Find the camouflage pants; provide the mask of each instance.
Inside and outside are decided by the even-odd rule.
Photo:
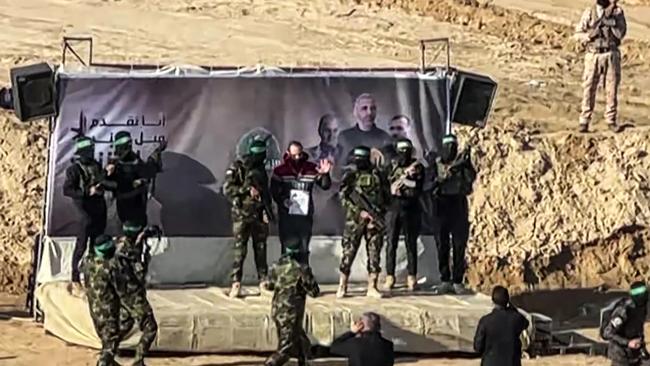
[[[112,366],[117,353],[120,341],[119,318],[119,303],[116,302],[112,304],[99,298],[95,298],[89,293],[88,299],[91,317],[96,331],[101,341],[102,345],[100,356],[96,366]]]
[[[136,349],[136,358],[142,358],[146,352],[150,349],[157,335],[158,326],[154,316],[153,310],[148,301],[146,295],[146,291],[143,287],[138,290],[130,294],[126,294],[120,297],[121,307],[119,316],[120,320],[120,325],[119,332],[121,339],[127,336],[136,322],[142,334]]]
[[[268,272],[266,242],[268,235],[268,224],[258,220],[236,220],[233,225],[234,245],[234,260],[232,274],[232,282],[240,282],[242,278],[244,261],[247,255],[247,247],[249,239],[252,239],[255,262],[259,280],[265,280]]]
[[[270,356],[265,363],[265,366],[281,366],[288,362],[291,356],[298,358],[298,365],[304,365],[306,360],[310,358],[310,352],[311,344],[303,328],[302,323],[304,313],[293,309],[287,309],[283,311],[280,309],[273,314],[273,319],[276,326],[278,341],[278,350]]]
[[[380,261],[380,253],[383,246],[384,232],[375,227],[369,228],[367,223],[353,220],[347,218],[345,226],[342,241],[342,256],[340,266],[340,272],[345,275],[349,275],[351,270],[352,264],[355,258],[361,243],[361,238],[365,239],[368,260],[367,265],[367,272],[377,274],[381,272]]]
[[[621,78],[621,56],[619,50],[614,50],[610,52],[602,53],[587,52],[585,56],[584,72],[583,77],[583,91],[582,106],[580,120],[580,125],[588,125],[591,121],[596,99],[597,90],[602,77],[604,80],[604,86],[606,97],[605,117],[608,124],[617,124],[618,91]]]

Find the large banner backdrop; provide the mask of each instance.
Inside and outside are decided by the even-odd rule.
[[[329,191],[316,190],[314,199],[316,207],[314,235],[337,236],[342,233],[342,214],[337,195],[342,156],[355,144],[365,144],[380,149],[391,140],[389,126],[395,116],[402,116],[403,123],[420,156],[436,149],[443,131],[446,112],[446,91],[444,78],[413,73],[378,72],[374,73],[320,72],[273,75],[240,75],[232,74],[192,76],[125,74],[59,74],[59,111],[51,141],[46,230],[48,237],[73,237],[78,217],[70,199],[63,196],[65,172],[73,157],[73,138],[80,132],[95,139],[97,157],[104,165],[112,154],[112,140],[116,132],[127,129],[134,138],[134,147],[145,159],[162,139],[168,141],[168,149],[163,155],[164,172],[157,177],[149,207],[149,222],[161,225],[167,237],[231,237],[231,223],[228,203],[221,192],[226,169],[249,139],[259,136],[267,138],[269,150],[269,169],[279,160],[289,141],[300,140],[314,160],[328,156],[328,145],[338,154],[334,173],[335,183]],[[348,129],[356,129],[357,121],[353,112],[355,101],[361,94],[368,94],[374,102],[375,124],[386,133],[384,142],[348,141],[346,146],[340,137]],[[119,227],[113,208],[109,212],[109,233],[117,234]],[[327,119],[319,132],[319,120]]]

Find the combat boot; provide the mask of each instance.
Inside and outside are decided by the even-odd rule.
[[[369,274],[368,279],[368,284],[367,295],[365,296],[372,298],[382,298],[383,296],[379,290],[377,289],[378,275],[376,274]]]
[[[439,285],[437,285],[433,287],[433,293],[437,295],[443,295],[452,293],[454,290],[452,284],[449,282],[443,282]]]
[[[412,291],[416,290],[417,286],[416,276],[412,276],[410,275],[408,276],[407,277],[407,287],[408,291]]]
[[[262,280],[259,285],[260,293],[262,295],[270,294],[272,291],[271,292],[271,287],[269,281],[265,280]]]
[[[395,282],[395,277],[392,275],[387,275],[385,279],[384,288],[388,291],[392,290],[394,288]]]
[[[347,293],[348,281],[348,276],[340,273],[340,277],[338,289],[336,295],[337,298],[343,298],[345,297]]]
[[[464,286],[463,284],[457,283],[455,284],[453,284],[453,290],[456,295],[467,295],[472,293],[472,291]]]
[[[241,283],[239,282],[233,282],[231,288],[229,295],[230,298],[237,298],[241,296]]]

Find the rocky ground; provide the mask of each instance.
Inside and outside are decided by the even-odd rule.
[[[623,48],[624,60],[620,102],[621,119],[629,128],[619,136],[604,132],[603,123],[595,125],[596,132],[584,135],[575,134],[581,92],[580,79],[582,64],[578,46],[570,40],[573,24],[589,1],[559,2],[550,0],[440,1],[410,0],[285,0],[181,1],[143,0],[0,0],[0,33],[4,42],[0,52],[0,81],[6,84],[10,67],[40,61],[60,62],[60,38],[65,35],[92,34],[96,39],[95,58],[103,61],[163,64],[175,63],[248,65],[258,63],[273,65],[384,66],[418,66],[417,39],[449,35],[453,42],[452,64],[490,75],[500,82],[496,104],[486,130],[460,132],[465,141],[471,141],[480,173],[471,202],[472,237],[469,250],[469,280],[472,286],[485,291],[496,283],[508,284],[513,290],[604,285],[619,287],[648,274],[650,256],[645,247],[650,217],[650,192],[647,181],[650,143],[650,62],[650,0],[620,1],[629,17],[630,35]],[[31,254],[31,239],[41,225],[48,126],[42,123],[20,124],[7,111],[0,114],[0,292],[24,293]],[[1,323],[0,327],[32,334],[31,324]],[[434,50],[430,56],[438,63],[443,62]],[[71,355],[86,352],[67,347]]]

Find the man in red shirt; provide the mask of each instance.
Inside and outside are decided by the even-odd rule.
[[[312,234],[314,208],[312,196],[312,188],[316,185],[325,190],[329,189],[331,183],[330,172],[332,164],[328,159],[321,160],[319,165],[308,161],[308,156],[303,150],[302,143],[293,140],[289,145],[287,151],[284,155],[282,164],[274,168],[270,186],[271,194],[278,207],[278,229],[283,255],[289,243],[299,242],[301,255],[300,262],[308,265],[309,249],[309,244]]]

